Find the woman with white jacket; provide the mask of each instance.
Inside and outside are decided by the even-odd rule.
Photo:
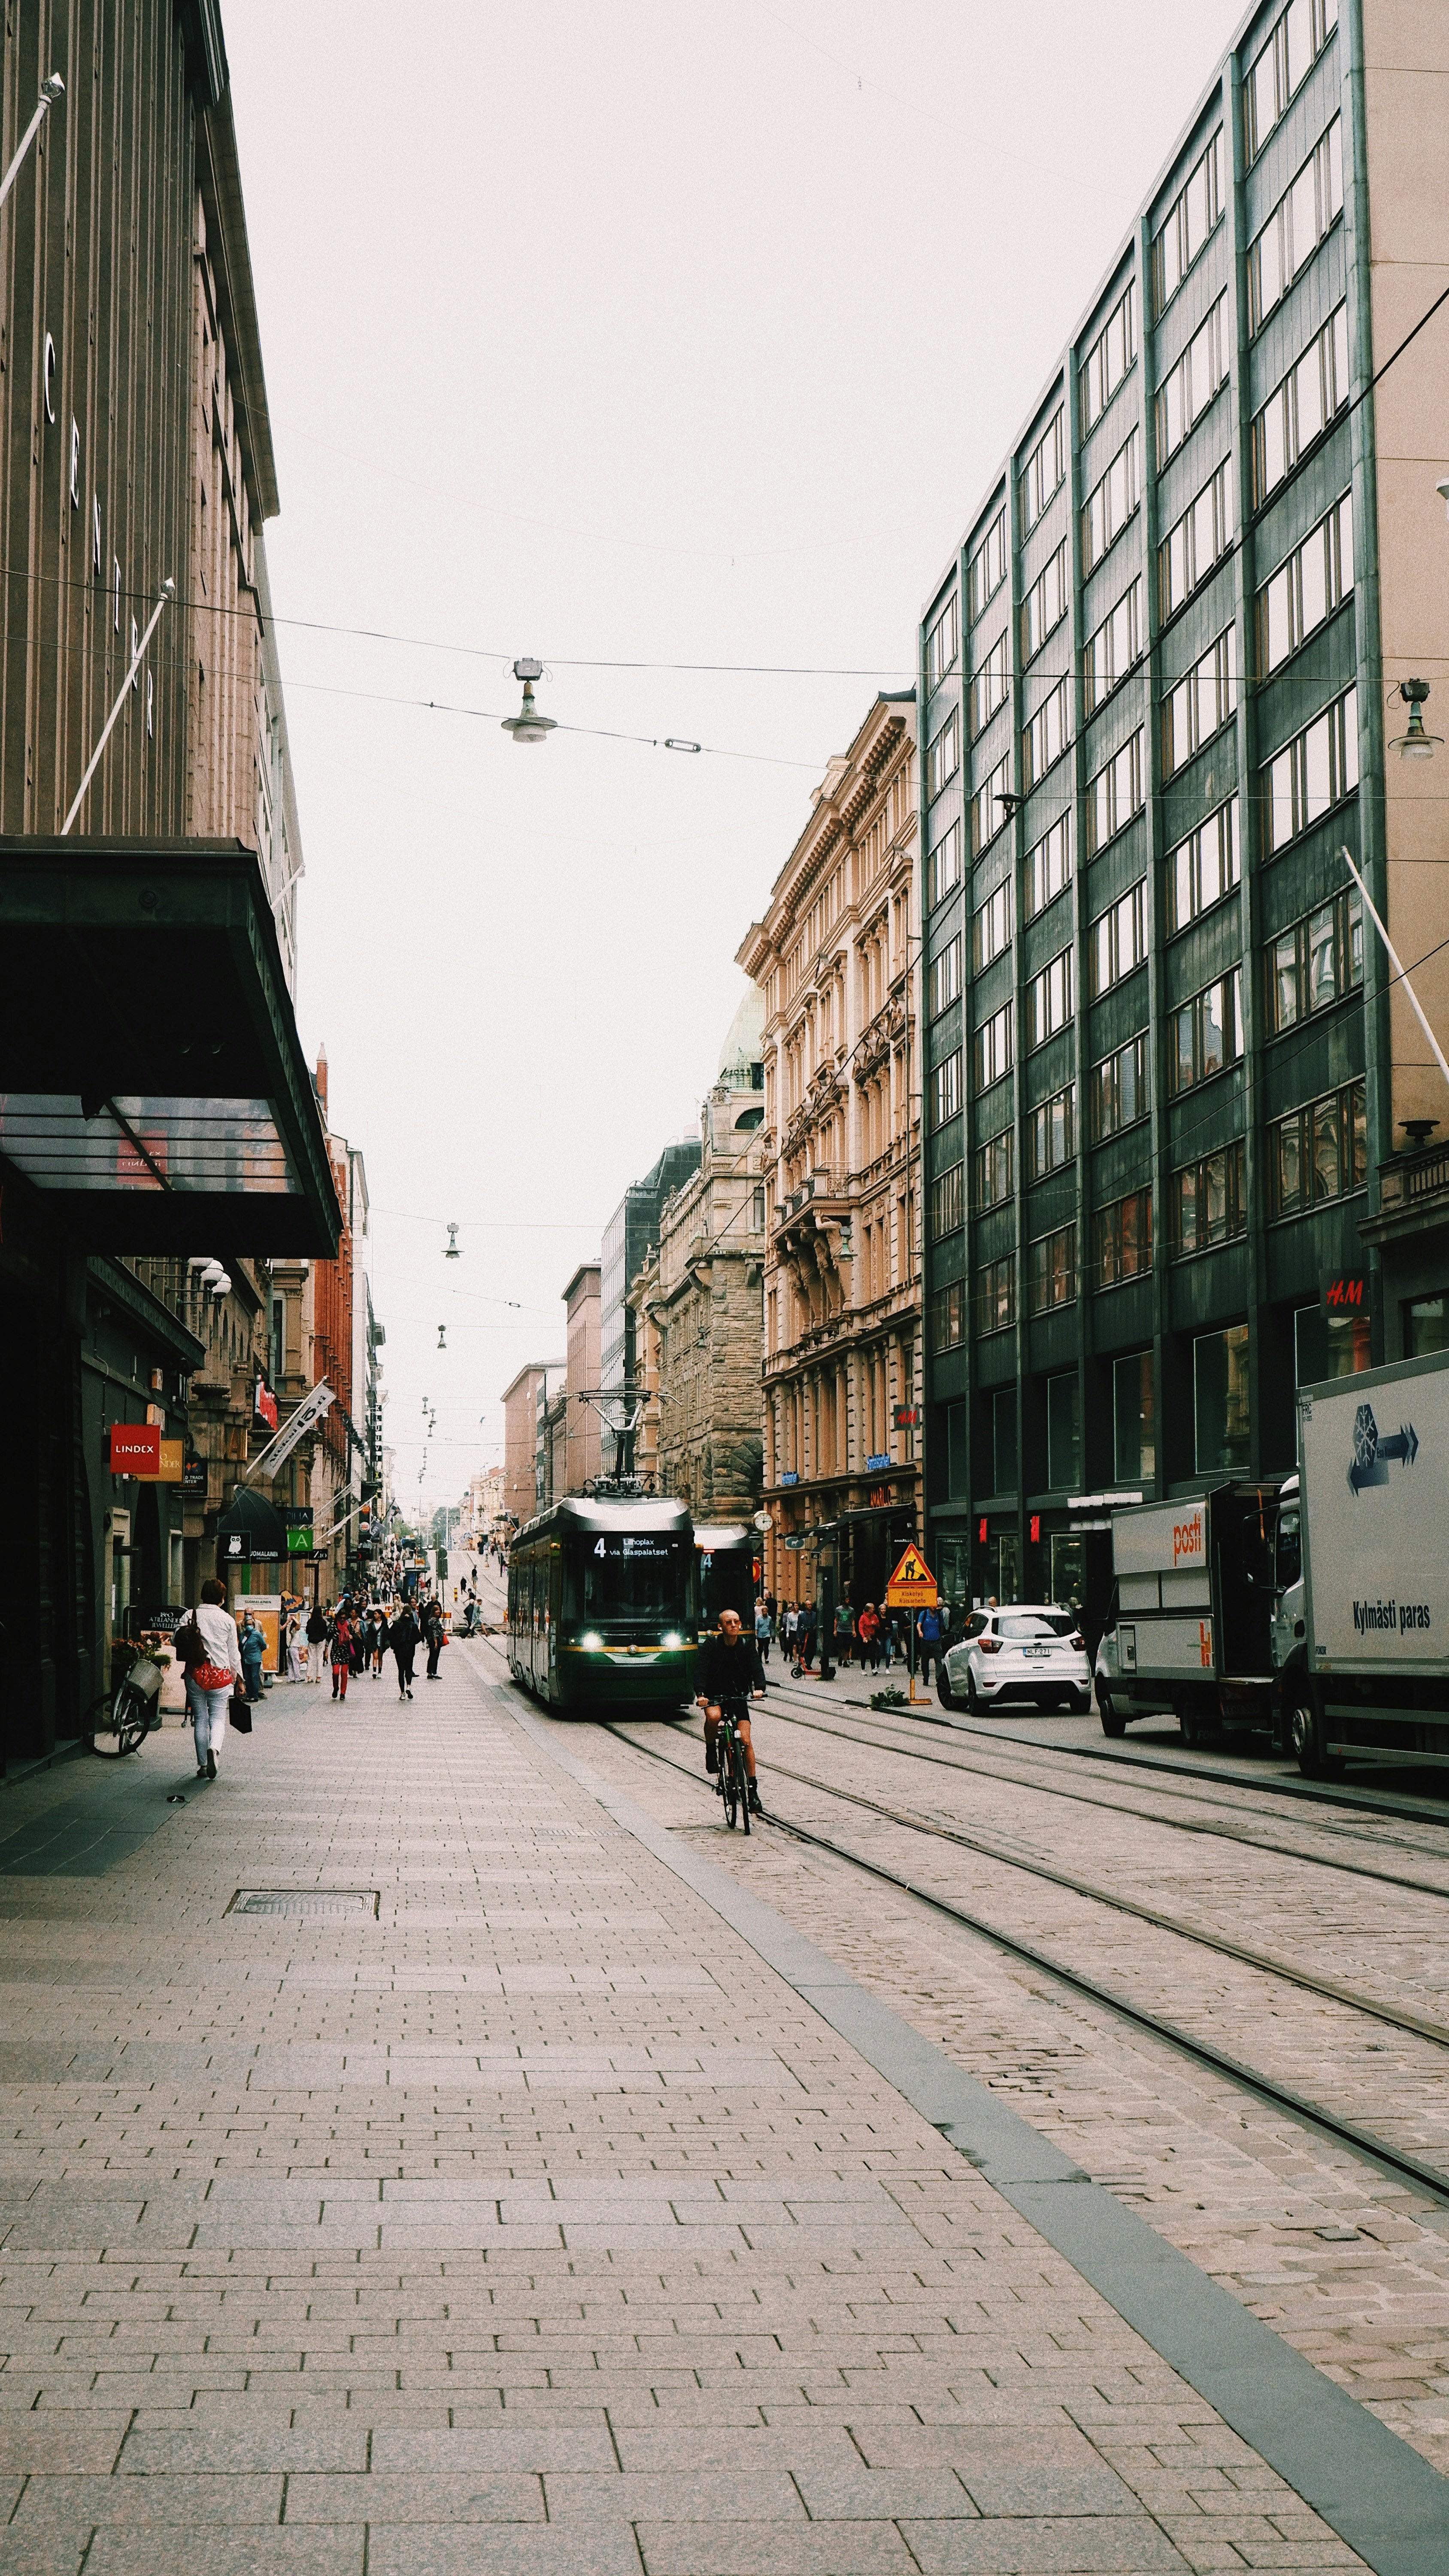
[[[198,1765],[197,1778],[216,1778],[217,1760],[225,1736],[232,1689],[242,1681],[242,1661],[236,1623],[225,1607],[226,1593],[222,1582],[212,1579],[201,1585],[200,1602],[190,1621],[199,1634],[205,1655],[199,1660],[193,1655],[187,1658],[185,1687],[193,1723]]]

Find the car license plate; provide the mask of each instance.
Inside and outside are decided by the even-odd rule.
[[[1022,1649],[1025,1659],[1046,1659],[1052,1651],[1048,1646],[1028,1645]]]

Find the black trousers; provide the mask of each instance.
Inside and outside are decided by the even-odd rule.
[[[413,1654],[410,1650],[406,1655],[398,1654],[396,1658],[400,1690],[411,1687],[414,1679]]]

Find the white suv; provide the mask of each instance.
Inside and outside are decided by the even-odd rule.
[[[948,1648],[938,1679],[938,1695],[943,1707],[979,1710],[1006,1700],[1028,1700],[1044,1710],[1065,1706],[1080,1715],[1091,1707],[1092,1676],[1075,1611],[1058,1605],[1012,1605],[971,1612],[961,1638]]]

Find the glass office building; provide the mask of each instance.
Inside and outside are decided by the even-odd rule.
[[[1449,707],[1449,545],[1432,462],[1449,433],[1449,311],[1372,381],[1448,281],[1449,28],[1368,0],[1288,0],[1249,19],[970,524],[921,625],[929,1544],[949,1595],[1070,1599],[1107,1494],[1165,1495],[1292,1466],[1295,1386],[1415,1347],[1415,1311],[1449,1288],[1449,1251],[1418,1212],[1417,1268],[1386,1254],[1380,1214],[1427,1118],[1449,1124],[1449,1096],[1404,1005],[1342,851],[1359,865],[1432,1014],[1449,1024],[1449,891],[1434,767],[1385,747],[1408,720],[1397,683],[1426,670]]]

